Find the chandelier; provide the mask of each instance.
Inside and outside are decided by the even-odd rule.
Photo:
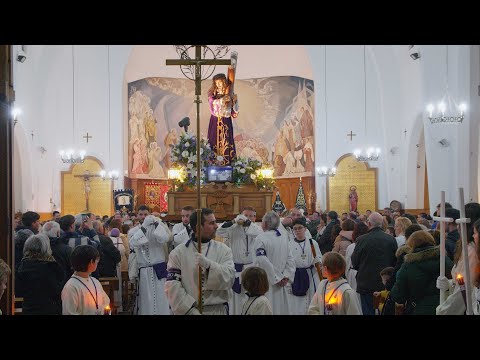
[[[437,106],[437,110],[435,113],[435,106],[430,103],[427,107],[428,114],[428,118],[431,124],[440,123],[462,123],[464,119],[465,113],[467,106],[464,102],[458,105],[452,97],[449,92],[448,79],[448,45],[446,45],[446,74],[445,79],[446,87],[446,91],[444,96],[438,104]]]
[[[363,162],[374,161],[378,161],[380,153],[380,148],[376,148],[370,147],[365,150],[362,150],[358,149],[354,150],[354,154],[357,160],[358,161]]]
[[[335,167],[329,168],[331,167],[324,167],[326,166],[317,168],[317,175],[321,177],[332,177],[336,175],[336,169]]]
[[[325,133],[325,155],[328,162],[328,123],[327,100],[327,46],[325,45],[324,71],[325,85],[324,99],[325,117],[325,122],[326,126]],[[336,175],[336,168],[327,166],[317,167],[317,175],[321,177],[332,177]]]
[[[63,163],[68,164],[73,164],[84,163],[85,159],[86,151],[82,150],[75,150],[70,148],[65,150],[63,149],[59,151],[60,156]],[[75,141],[75,71],[74,50],[74,45],[72,45],[72,143],[76,142]]]
[[[75,151],[71,149],[67,150],[60,150],[59,154],[63,163],[72,164],[82,163],[85,161],[85,157],[86,153],[84,150],[79,151]]]
[[[116,170],[109,171],[103,170],[99,174],[103,181],[104,180],[118,180],[119,176],[119,172]]]

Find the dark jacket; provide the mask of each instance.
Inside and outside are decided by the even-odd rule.
[[[317,240],[321,253],[324,254],[327,252],[332,251],[333,247],[333,242],[331,238],[332,231],[338,220],[333,220],[328,223],[324,230],[323,234],[317,238]]]
[[[65,243],[63,239],[54,237],[50,237],[50,244],[52,252],[52,255],[64,271],[65,275],[65,279],[69,279],[73,273],[73,270],[71,266],[70,257],[72,252],[72,248]]]
[[[445,241],[445,247],[447,256],[453,261],[456,247],[456,244],[459,239],[460,236],[458,230],[455,229],[454,231],[450,232],[447,233]]]
[[[408,300],[415,303],[412,315],[435,315],[437,306],[439,305],[439,290],[436,286],[436,281],[439,275],[440,269],[440,250],[438,246],[425,246],[414,249],[412,253],[405,255],[405,261],[398,272],[396,282],[391,292],[392,300],[398,303],[404,303]],[[445,259],[445,272],[450,273],[454,263],[447,257]]]
[[[24,298],[22,309],[23,315],[62,315],[61,293],[65,282],[64,275],[64,271],[56,261],[49,261],[34,259],[23,259],[16,274],[16,296]]]
[[[88,237],[82,235],[77,232],[64,232],[60,238],[62,242],[63,242],[73,250],[80,245],[90,245],[94,247],[98,250],[100,254],[100,258],[102,258],[103,254],[102,248],[100,242],[95,241]],[[90,275],[98,279],[100,276],[98,268]]]
[[[100,261],[98,267],[100,277],[117,277],[117,265],[121,260],[121,256],[120,252],[113,243],[113,241],[108,237],[100,234],[99,237],[102,249],[102,256]]]
[[[34,235],[34,232],[29,228],[23,227],[25,226],[21,226],[16,228],[19,229],[16,231],[14,239],[15,253],[15,272],[20,267],[21,261],[23,257],[23,251],[24,245],[26,241],[30,236]]]
[[[384,289],[380,274],[381,270],[387,267],[393,267],[396,262],[395,253],[398,247],[397,243],[394,237],[386,233],[380,227],[373,227],[368,233],[357,238],[355,248],[351,258],[353,268],[358,271],[356,276],[357,284],[357,292],[361,294],[369,294],[376,291],[380,291]]]

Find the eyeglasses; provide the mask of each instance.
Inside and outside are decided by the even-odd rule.
[[[300,231],[305,229],[305,227],[299,227],[301,228],[296,227],[298,228],[293,228],[294,231]]]

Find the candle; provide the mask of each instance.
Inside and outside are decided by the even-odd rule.
[[[106,305],[108,306],[105,306],[104,311],[104,315],[111,315],[111,309],[110,305]]]
[[[456,278],[457,282],[460,287],[465,286],[464,278],[463,278],[462,274],[459,273]]]

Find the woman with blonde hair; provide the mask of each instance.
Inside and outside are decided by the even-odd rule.
[[[411,220],[405,217],[398,217],[395,221],[394,229],[395,231],[397,244],[399,248],[403,245],[405,244],[406,240],[405,234],[405,230],[412,224]]]

